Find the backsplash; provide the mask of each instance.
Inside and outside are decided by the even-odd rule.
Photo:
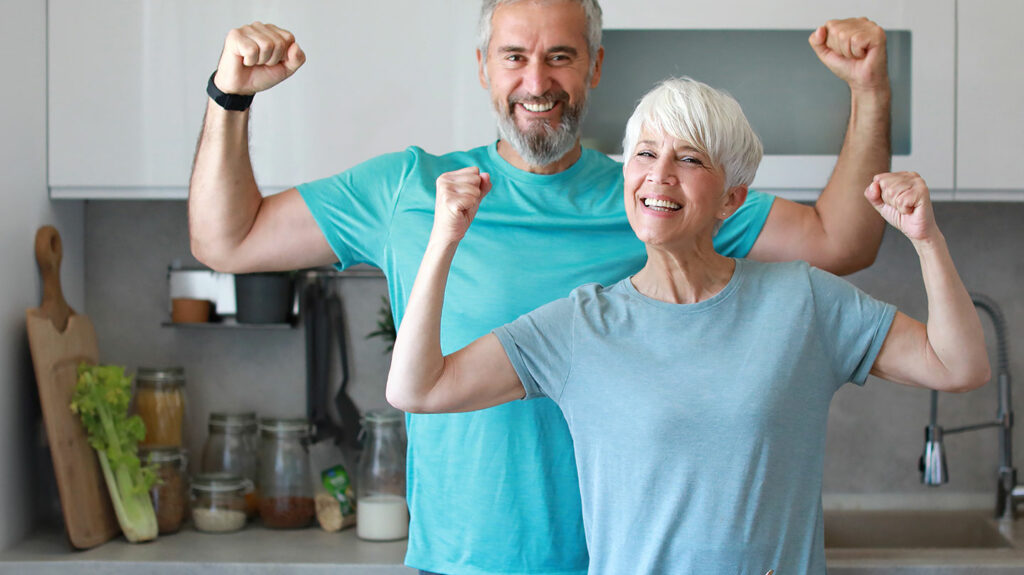
[[[188,446],[196,456],[206,436],[206,419],[209,411],[251,409],[262,415],[302,415],[305,411],[305,340],[302,325],[292,330],[240,330],[161,327],[168,316],[166,267],[176,260],[186,267],[199,265],[190,255],[184,202],[89,201],[85,211],[85,305],[98,333],[101,361],[127,365],[132,373],[139,366],[182,365],[187,371]],[[828,434],[824,489],[827,495],[898,494],[914,499],[965,493],[977,500],[994,493],[997,459],[996,430],[984,430],[945,438],[951,482],[940,489],[920,486],[917,468],[929,407],[928,391],[871,379],[863,389],[847,384],[832,402]],[[987,294],[1000,304],[1007,319],[1011,373],[1024,374],[1024,242],[1024,203],[942,204],[936,206],[937,217],[968,289]],[[346,278],[331,281],[343,301],[348,330],[350,371],[349,392],[362,410],[385,406],[384,389],[388,365],[384,342],[364,337],[375,329],[380,300],[387,290],[383,279]],[[893,303],[913,318],[925,320],[926,303],[916,256],[907,239],[889,230],[875,265],[848,278],[872,295]],[[967,395],[942,395],[939,408],[940,423],[949,427],[995,419],[996,386],[992,383]],[[1024,467],[1024,425],[1018,425],[1015,462]],[[985,323],[991,358],[994,347],[994,334],[986,318]],[[1018,387],[1016,410],[1024,409],[1024,388]],[[332,375],[332,396],[339,377]]]

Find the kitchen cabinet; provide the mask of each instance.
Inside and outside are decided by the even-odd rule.
[[[766,153],[753,187],[797,199],[813,199],[831,174],[845,127],[849,103],[846,87],[820,64],[805,40],[809,33],[827,20],[865,15],[889,31],[890,77],[907,99],[904,134],[896,134],[893,158],[894,170],[916,170],[926,177],[938,197],[950,197],[954,184],[954,116],[955,0],[785,0],[774,2],[731,0],[701,4],[698,10],[674,0],[651,0],[640,5],[628,0],[603,0],[606,37],[611,39],[617,31],[650,31],[651,35],[671,31],[714,31],[737,38],[723,43],[720,51],[689,58],[685,49],[659,51],[657,44],[634,58],[633,67],[658,66],[662,76],[675,73],[698,75],[688,69],[709,69],[724,78],[706,80],[735,94],[758,131],[755,116],[792,115],[790,140],[813,140],[822,127],[805,108],[822,105],[834,106],[823,118],[831,123],[838,122],[832,142],[818,150],[774,152],[766,138]],[[793,55],[801,60],[783,73],[760,84],[743,86],[762,74],[765,57],[776,49],[761,41],[756,33],[799,30]],[[805,88],[804,81],[815,74],[837,84],[843,103],[833,96],[817,96],[815,87]],[[607,53],[603,81],[615,81]],[[697,46],[708,44],[703,38],[690,45]],[[591,114],[599,110],[596,97]]]
[[[1024,137],[1024,106],[1020,97],[1024,91],[1024,72],[1019,55],[1024,49],[1024,39],[1019,30],[1019,23],[1024,20],[1024,3],[1009,1],[977,0],[958,0],[957,109],[956,200],[1024,200]]]
[[[332,174],[367,158],[415,144],[435,153],[456,147],[453,128],[459,108],[451,93],[456,66],[476,73],[471,34],[450,34],[453,22],[472,21],[478,7],[463,0],[351,2],[324,0],[220,0],[49,0],[48,27],[48,137],[50,194],[55,198],[185,198],[195,144],[206,104],[205,84],[217,63],[227,31],[255,20],[272,22],[292,31],[308,56],[306,64],[294,76],[272,90],[256,95],[252,110],[250,147],[258,183],[266,194]]]

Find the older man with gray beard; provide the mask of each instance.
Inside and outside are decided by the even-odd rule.
[[[602,80],[601,11],[596,0],[484,0],[477,58],[481,85],[490,92],[498,122],[499,140],[471,150],[433,156],[416,147],[375,158],[333,176],[262,198],[253,179],[246,143],[249,97],[284,80],[300,67],[306,57],[290,32],[258,22],[230,31],[214,77],[191,182],[189,204],[190,231],[194,256],[214,269],[232,272],[368,263],[384,269],[396,319],[399,323],[432,226],[436,177],[447,172],[473,167],[491,189],[453,260],[442,321],[442,352],[447,353],[588,281],[609,284],[639,270],[646,260],[644,246],[631,231],[622,202],[622,165],[579,144],[588,91]],[[513,403],[474,413],[408,416],[408,500],[411,516],[407,565],[423,570],[448,574],[523,573],[586,573],[587,561],[577,475],[566,421],[552,400]],[[872,263],[885,225],[861,195],[874,174],[889,170],[889,95],[884,32],[868,20],[831,21],[813,33],[809,42],[822,61],[851,87],[853,110],[842,152],[831,180],[815,206],[806,206],[754,192],[722,226],[714,241],[719,254],[767,261],[801,259],[836,273],[849,273]]]

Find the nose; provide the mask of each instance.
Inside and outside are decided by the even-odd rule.
[[[550,90],[552,82],[550,73],[545,62],[533,60],[523,70],[522,86],[527,93],[533,96],[540,96],[545,94]]]
[[[671,155],[662,153],[658,157],[651,165],[646,179],[651,183],[656,184],[662,184],[671,185],[679,183],[673,168]]]

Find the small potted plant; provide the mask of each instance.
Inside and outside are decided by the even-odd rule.
[[[381,296],[382,306],[378,312],[377,329],[366,336],[367,340],[374,337],[379,337],[388,344],[385,353],[390,353],[393,349],[397,334],[396,328],[394,322],[390,302],[386,296]]]

